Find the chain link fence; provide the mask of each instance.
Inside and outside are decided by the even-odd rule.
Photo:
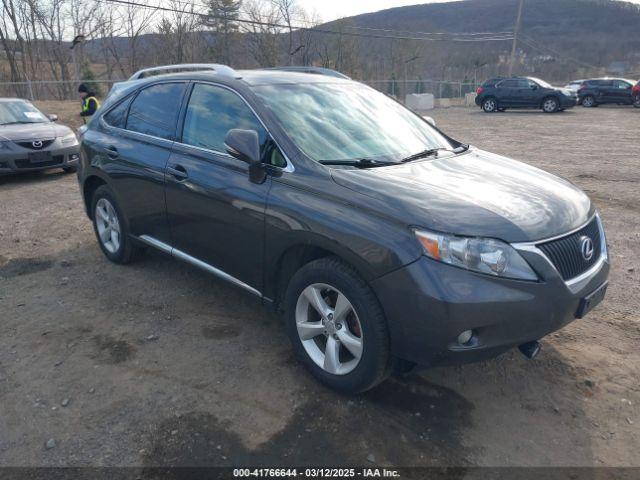
[[[122,80],[115,79],[107,80],[81,80],[59,81],[55,80],[15,82],[0,82],[0,97],[16,97],[29,99],[34,101],[53,100],[74,100],[78,99],[77,86],[81,83],[87,83],[100,98],[106,96],[113,84]],[[474,92],[479,84],[468,82],[424,80],[403,80],[389,79],[387,80],[359,80],[362,82],[386,94],[403,101],[408,94],[421,94],[428,93],[433,95],[435,99],[464,99],[466,94]]]

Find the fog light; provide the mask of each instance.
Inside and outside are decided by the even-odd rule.
[[[460,334],[459,335],[457,340],[460,345],[464,345],[468,343],[471,339],[473,335],[473,331],[471,330],[468,330],[464,331]]]

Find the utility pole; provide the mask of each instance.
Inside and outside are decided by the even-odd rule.
[[[524,2],[524,0],[520,0],[517,14],[516,21],[514,28],[514,35],[509,65],[508,72],[508,77],[512,76],[513,70],[515,63],[515,57],[517,44],[517,40],[520,28],[522,11]]]

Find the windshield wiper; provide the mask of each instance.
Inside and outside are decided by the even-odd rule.
[[[384,161],[380,161],[372,159],[366,158],[360,158],[362,159],[346,160],[322,160],[318,162],[324,165],[341,165],[354,166],[360,168],[369,168],[393,165],[397,164],[397,162]]]
[[[426,158],[432,156],[437,156],[439,151],[448,151],[456,154],[461,153],[469,149],[469,145],[465,144],[461,144],[460,146],[452,150],[442,147],[427,149],[406,157],[401,160],[401,163],[409,162],[423,158]]]

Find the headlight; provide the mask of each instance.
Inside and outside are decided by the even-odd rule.
[[[431,258],[451,265],[486,274],[503,277],[525,280],[537,280],[537,275],[515,249],[507,243],[498,240],[487,238],[465,237],[442,234],[420,230],[416,230],[415,234],[422,246],[426,255]]]
[[[72,133],[61,138],[61,143],[64,144],[68,144],[72,143],[77,142],[77,138],[76,138],[75,134]]]

